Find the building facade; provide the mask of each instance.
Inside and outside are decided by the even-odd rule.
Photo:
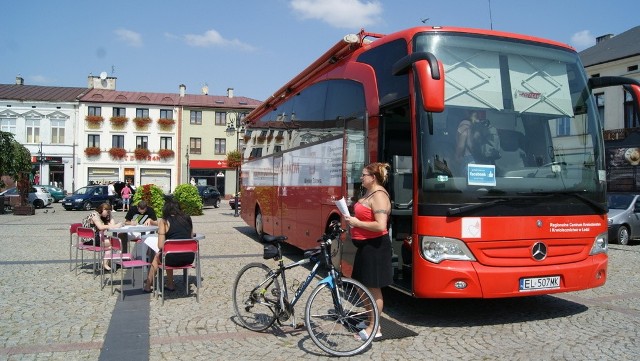
[[[12,133],[16,141],[24,145],[32,155],[32,166],[31,176],[34,181],[43,184],[54,184],[70,191],[77,187],[75,162],[77,151],[77,127],[79,116],[79,98],[89,90],[85,88],[35,86],[24,85],[24,80],[17,76],[15,84],[0,84],[0,131]]]
[[[622,76],[640,81],[640,25],[615,36],[610,34],[598,37],[596,45],[584,50],[579,53],[582,62],[589,77]],[[634,111],[631,96],[621,87],[612,87],[603,89],[597,89],[594,93],[605,130],[613,130],[640,127],[640,121]]]
[[[199,185],[214,185],[225,195],[230,196],[236,192],[238,173],[226,164],[226,156],[229,151],[242,148],[243,131],[241,117],[262,103],[250,98],[233,96],[233,89],[229,88],[226,96],[211,96],[204,87],[202,94],[186,94],[186,86],[180,85],[178,93],[129,92],[116,90],[116,78],[102,75],[88,77],[88,88],[38,87],[21,84],[0,85],[0,130],[9,132],[31,152],[34,165],[33,175],[40,171],[42,184],[59,184],[69,192],[86,185],[130,180],[134,185],[155,184],[166,193],[172,193],[177,185],[193,181]],[[229,134],[230,125],[235,131]]]

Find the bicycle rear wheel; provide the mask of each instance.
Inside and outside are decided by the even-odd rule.
[[[378,330],[379,322],[379,312],[373,296],[367,288],[357,281],[347,278],[343,278],[338,282],[335,293],[327,283],[323,283],[317,286],[308,299],[305,310],[305,324],[313,342],[324,351],[335,356],[351,356],[362,352],[370,345],[374,338],[375,331],[363,341],[357,334],[365,323],[374,322],[374,330]]]
[[[259,263],[250,263],[242,268],[236,277],[233,288],[233,301],[235,313],[240,323],[245,327],[254,331],[263,331],[272,325],[276,319],[276,308],[279,301],[280,287],[277,279],[271,279],[267,276],[271,270],[266,265]]]

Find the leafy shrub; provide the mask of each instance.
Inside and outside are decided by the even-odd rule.
[[[156,214],[158,218],[162,218],[162,211],[164,204],[164,194],[162,190],[157,186],[153,184],[148,184],[141,186],[137,187],[136,191],[132,199],[132,204],[136,204],[143,199],[152,207]]]
[[[176,187],[176,189],[173,194],[174,199],[179,203],[182,210],[188,215],[203,215],[202,209],[203,207],[202,200],[199,194],[197,187],[187,183],[188,184],[182,184]]]

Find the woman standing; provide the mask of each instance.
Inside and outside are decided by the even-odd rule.
[[[389,195],[382,185],[387,182],[389,164],[376,162],[368,165],[364,168],[361,177],[363,186],[367,192],[354,204],[354,216],[345,218],[351,227],[351,238],[357,249],[353,266],[352,278],[356,279],[366,286],[373,295],[381,315],[383,308],[383,298],[381,288],[390,285],[392,281],[392,253],[390,239],[387,228],[391,206]],[[376,332],[375,338],[383,337],[380,330],[373,330],[373,322],[370,321],[366,326],[357,336],[365,341],[372,332]]]
[[[121,191],[121,195],[123,202],[123,211],[129,211],[130,205],[130,199],[132,195],[132,193],[131,189],[128,184],[123,187]]]

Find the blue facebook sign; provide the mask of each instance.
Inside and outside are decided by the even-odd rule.
[[[467,173],[468,171],[468,185],[489,186],[496,186],[495,165],[468,164]]]

